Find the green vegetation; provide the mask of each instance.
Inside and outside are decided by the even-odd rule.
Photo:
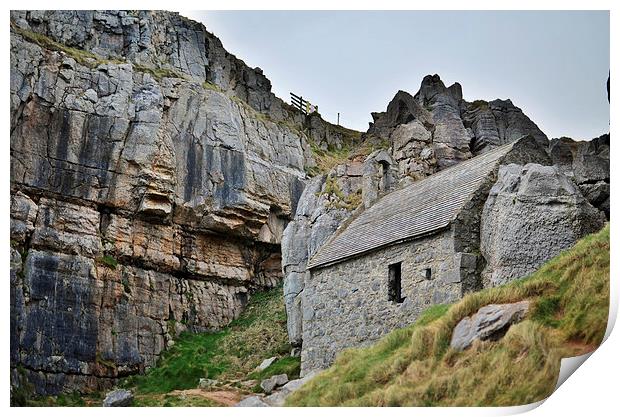
[[[474,109],[476,109],[485,110],[489,108],[488,102],[484,100],[476,100],[471,103],[471,104]]]
[[[87,51],[67,46],[39,33],[20,28],[12,24],[11,25],[12,30],[23,37],[27,40],[36,44],[45,49],[62,52],[66,54],[82,65],[93,68],[100,64],[109,62],[110,61],[99,56]]]
[[[110,267],[112,269],[116,269],[118,265],[118,261],[113,257],[110,255],[105,255],[96,259],[97,263]]]
[[[56,41],[45,35],[28,30],[20,28],[11,23],[12,30],[23,37],[27,40],[36,44],[45,49],[62,52],[72,58],[80,64],[91,68],[95,68],[100,65],[109,63],[118,64],[127,62],[121,59],[107,59],[88,51],[68,46],[62,43]],[[185,78],[183,75],[171,69],[159,68],[155,68],[140,64],[132,63],[136,71],[150,74],[155,78],[159,80],[166,77],[173,78]]]
[[[432,307],[412,326],[392,332],[377,343],[367,348],[345,350],[337,358],[334,365],[287,399],[287,405],[308,406],[506,406],[535,402],[549,396],[556,383],[561,358],[578,355],[595,349],[601,342],[606,329],[609,299],[609,225],[601,231],[584,238],[571,249],[554,258],[532,275],[504,286],[470,294],[454,305]],[[512,326],[500,341],[477,342],[462,353],[448,348],[452,329],[463,318],[471,315],[484,305],[525,300],[531,300],[530,312],[524,321]]]
[[[177,337],[173,346],[161,354],[156,366],[150,369],[146,374],[127,377],[119,385],[134,392],[134,406],[219,406],[230,404],[231,398],[238,398],[252,390],[251,385],[243,385],[243,381],[259,381],[273,375],[285,373],[292,379],[299,378],[300,359],[289,356],[290,348],[286,328],[286,317],[282,295],[282,286],[269,291],[253,294],[248,305],[240,317],[220,331],[211,333],[196,333],[184,332]],[[73,393],[56,396],[34,397],[34,387],[26,382],[11,392],[11,404],[25,406],[101,406],[105,392],[96,392],[88,395]],[[212,389],[197,389],[200,378],[216,379],[219,383]],[[253,371],[263,360],[274,356],[278,358],[272,365],[260,372]],[[103,366],[115,368],[115,364],[97,355],[96,362]],[[168,330],[176,328],[173,320],[168,323]],[[218,391],[225,394],[221,399]],[[261,389],[256,385],[255,391]]]
[[[283,374],[287,374],[291,380],[299,377],[301,363],[299,358],[287,356],[279,359],[267,368],[261,371],[249,373],[246,379],[260,381],[275,375]]]
[[[291,379],[299,376],[299,358],[288,358],[290,350],[286,329],[286,318],[282,296],[282,287],[267,292],[254,294],[241,316],[224,329],[214,333],[182,333],[173,346],[162,354],[156,366],[148,371],[145,375],[131,377],[124,381],[123,386],[133,389],[137,394],[161,394],[176,390],[184,390],[198,387],[199,378],[217,379],[223,384],[237,381],[253,379],[260,376],[286,372]],[[264,359],[274,356],[282,358],[260,374],[249,374]]]
[[[326,179],[325,185],[322,191],[319,195],[325,195],[328,197],[329,201],[327,205],[330,208],[335,208],[337,209],[342,208],[351,211],[357,208],[362,203],[362,189],[360,188],[353,192],[345,195],[336,177],[328,176]]]
[[[345,145],[341,149],[329,148],[326,150],[321,149],[314,141],[310,141],[310,147],[318,169],[318,173],[327,173],[337,165],[342,164],[347,162],[352,152],[352,148]]]
[[[31,398],[33,398],[35,388],[33,384],[29,382],[26,376],[25,370],[21,366],[17,368],[17,378],[19,382],[18,386],[11,386],[10,397],[10,406],[31,406]]]
[[[143,407],[217,407],[222,405],[210,399],[200,395],[184,394],[177,395],[172,394],[150,395],[137,395],[134,399],[134,406]]]
[[[205,81],[202,85],[204,89],[220,92],[222,92],[222,89],[216,85],[208,81]]]
[[[156,68],[147,66],[142,64],[132,63],[133,67],[139,72],[147,73],[153,76],[156,80],[160,80],[164,78],[185,78],[185,76],[174,70],[166,68],[160,67]]]
[[[346,163],[347,161],[358,160],[362,161],[367,156],[376,150],[389,148],[389,142],[385,139],[372,136],[366,137],[361,141],[360,133],[342,127],[334,126],[347,131],[354,132],[357,134],[349,136],[343,141],[343,145],[340,149],[330,146],[326,149],[321,149],[316,143],[311,141],[310,145],[313,156],[317,164],[316,168],[312,174],[328,173],[331,169],[337,165]]]

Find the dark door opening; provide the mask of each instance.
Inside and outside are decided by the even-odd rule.
[[[391,264],[390,263],[388,273],[388,299],[390,302],[401,303],[405,300],[402,296],[401,266],[401,262],[397,263]]]

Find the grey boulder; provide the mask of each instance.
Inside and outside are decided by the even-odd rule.
[[[235,405],[235,407],[269,407],[269,405],[262,400],[261,397],[257,396],[252,396],[244,399]]]
[[[278,374],[280,375],[275,375],[269,378],[262,381],[260,385],[264,392],[270,394],[275,388],[283,385],[288,382],[288,376],[285,374]]]
[[[532,273],[549,260],[561,252],[573,246],[583,236],[598,231],[604,226],[606,219],[604,214],[591,205],[573,181],[554,166],[545,166],[530,163],[525,165],[510,164],[500,167],[497,181],[490,191],[482,212],[480,235],[480,249],[487,263],[482,273],[484,287],[498,286]]]
[[[103,402],[103,407],[125,407],[130,406],[133,402],[134,397],[131,391],[123,389],[119,389],[108,393],[105,398]]]
[[[312,371],[302,378],[289,381],[277,391],[267,396],[256,396],[248,397],[234,406],[241,407],[274,407],[283,406],[286,399],[289,395],[296,391],[320,373],[316,371]]]
[[[264,370],[270,366],[275,362],[277,358],[275,357],[271,357],[262,361],[260,365],[258,365],[255,369],[255,371],[260,371]]]
[[[503,336],[511,325],[522,320],[528,311],[529,305],[528,300],[510,304],[493,304],[482,307],[475,314],[470,317],[466,317],[459,322],[454,329],[451,340],[450,347],[457,350],[465,350],[476,340],[497,340]]]

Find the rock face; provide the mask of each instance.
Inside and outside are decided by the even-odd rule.
[[[485,306],[479,309],[473,316],[462,319],[454,328],[450,344],[450,347],[457,350],[462,350],[466,349],[476,340],[497,340],[503,336],[511,325],[523,319],[529,308],[529,301],[522,301],[517,303],[507,304],[494,304]]]
[[[588,202],[581,193],[578,187],[555,166],[544,166],[536,164],[517,165],[511,164],[500,168],[497,181],[491,190],[483,210],[481,222],[481,251],[487,263],[482,275],[484,286],[496,286],[532,273],[546,261],[574,244],[578,239],[601,228],[605,222],[605,216]]]
[[[302,325],[301,293],[304,287],[307,261],[326,240],[350,214],[345,208],[336,208],[328,207],[330,196],[325,192],[327,176],[323,175],[314,178],[310,181],[301,196],[294,220],[285,229],[282,240],[282,268],[285,275],[284,286],[284,297],[287,314],[287,328],[290,342],[295,346],[301,346],[302,336],[301,323]],[[339,184],[338,179],[331,178],[332,184]]]
[[[610,175],[609,170],[610,152],[610,135],[606,134],[588,141],[575,141],[569,138],[553,139],[550,144],[550,154],[556,166],[577,184],[582,193],[591,204],[604,212],[608,220],[610,215]]]
[[[254,290],[276,286],[282,277],[279,247],[285,226],[297,209],[297,202],[305,186],[307,169],[315,165],[304,129],[307,119],[270,93],[271,84],[258,68],[252,69],[224,50],[219,40],[199,24],[169,12],[78,11],[12,11],[11,16],[11,358],[12,384],[20,384],[19,366],[41,394],[109,387],[117,377],[140,372],[153,364],[175,335],[184,330],[201,331],[220,328],[239,315]],[[324,121],[315,115],[312,123],[319,128]],[[322,138],[334,141],[325,127]]]
[[[401,174],[410,176],[417,179],[454,164],[490,149],[516,140],[525,135],[531,135],[542,147],[547,147],[548,140],[545,134],[517,107],[509,100],[496,100],[489,102],[479,100],[469,103],[462,98],[462,86],[457,82],[447,88],[437,74],[424,77],[419,91],[413,96],[403,91],[398,92],[388,106],[386,112],[372,114],[373,120],[367,134],[389,139],[393,156],[398,163]]]
[[[384,150],[377,150],[366,157],[364,161],[354,160],[335,166],[328,174],[315,177],[310,181],[300,197],[294,219],[287,225],[282,238],[282,265],[284,276],[284,296],[287,314],[287,326],[290,342],[297,347],[301,346],[302,336],[302,321],[301,294],[305,284],[307,262],[325,242],[351,215],[367,206],[397,185],[398,175],[392,157]]]

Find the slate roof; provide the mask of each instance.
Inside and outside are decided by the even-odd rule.
[[[437,231],[450,225],[466,203],[470,200],[472,195],[498,166],[503,158],[514,146],[514,142],[499,147],[425,178],[403,188],[385,195],[358,216],[343,230],[339,230],[310,260],[307,265],[309,269],[336,263],[388,245],[411,239]]]

